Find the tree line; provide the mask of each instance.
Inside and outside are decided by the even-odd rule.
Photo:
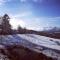
[[[32,33],[34,31],[30,30],[29,30],[25,28],[23,28],[19,25],[16,31],[14,28],[13,30],[11,24],[9,23],[10,21],[10,16],[9,18],[8,14],[4,14],[2,18],[2,23],[0,25],[0,35],[3,34],[1,35],[12,34],[21,34],[28,33]]]

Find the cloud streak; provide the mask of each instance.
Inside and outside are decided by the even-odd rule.
[[[13,29],[17,29],[20,24],[21,27],[25,27],[25,22],[24,21],[20,19],[13,18],[10,20],[10,24],[11,24]]]
[[[4,5],[7,1],[8,2],[12,0],[0,0],[0,5]]]
[[[40,2],[40,3],[44,0],[20,0],[20,2],[29,2],[27,1],[31,2],[29,1],[36,2]]]

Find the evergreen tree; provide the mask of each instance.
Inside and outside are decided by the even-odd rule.
[[[18,26],[18,33],[22,33],[22,29],[23,30],[21,26]]]
[[[6,13],[2,18],[3,22],[2,23],[2,33],[6,34],[10,34],[11,32],[11,26],[9,22],[9,18],[10,19],[8,15]]]

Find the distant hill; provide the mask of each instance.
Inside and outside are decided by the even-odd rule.
[[[44,31],[52,33],[55,32],[53,33],[58,32],[56,33],[60,32],[60,28],[56,27],[52,28]]]

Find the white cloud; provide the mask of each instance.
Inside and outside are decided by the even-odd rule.
[[[47,28],[50,27],[48,28],[58,26],[57,23],[58,22],[60,21],[60,17],[36,17],[34,18],[35,22],[39,23],[36,25],[38,25],[42,27],[42,28],[47,27]],[[39,24],[40,22],[40,25]]]
[[[13,18],[10,20],[10,24],[11,24],[13,29],[17,29],[17,28],[20,24],[21,27],[25,27],[25,22],[24,21],[20,19]]]
[[[25,17],[31,15],[33,13],[31,12],[24,12],[14,15],[15,18],[21,17]]]
[[[7,1],[8,2],[12,0],[0,0],[0,5],[4,5]]]
[[[6,1],[4,0],[0,0],[0,5],[4,4]]]
[[[11,20],[10,18],[10,23],[15,30],[18,26],[19,25],[23,27],[25,27],[26,23],[25,22],[24,17],[27,17],[33,13],[30,12],[25,12],[21,13],[15,15],[11,15],[10,13]],[[24,19],[21,19],[22,18]]]
[[[25,21],[20,18],[26,16],[25,12],[24,15],[22,12],[22,14],[10,15],[11,19],[10,20],[10,24],[11,24],[13,29],[17,29],[17,28],[19,25],[24,28],[26,23],[25,22]]]

